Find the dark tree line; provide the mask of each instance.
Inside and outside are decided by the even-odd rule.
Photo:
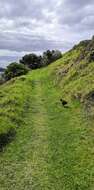
[[[51,50],[53,51],[48,50],[44,52],[42,56],[41,55],[37,55],[33,53],[29,54],[26,55],[22,57],[22,59],[18,62],[20,63],[12,63],[9,65],[7,67],[4,72],[3,76],[3,80],[7,81],[11,79],[12,78],[17,77],[15,76],[20,76],[25,74],[30,70],[38,69],[39,68],[44,67],[50,64],[54,61],[55,61],[60,58],[62,57],[62,53],[60,51],[56,50]]]
[[[62,57],[62,55],[60,51],[56,50],[51,50],[53,51],[47,50],[48,51],[44,52],[42,56],[39,56],[33,53],[31,54],[26,55],[23,57],[22,58],[20,61],[20,63],[21,63],[29,67],[29,68],[33,70],[34,69],[40,68],[46,66],[50,64],[54,61],[55,61],[60,58]]]

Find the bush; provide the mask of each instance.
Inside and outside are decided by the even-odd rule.
[[[5,80],[4,81],[3,73],[0,77],[0,85],[4,84]]]
[[[62,58],[62,53],[58,50],[52,50],[52,61],[55,61],[61,58]]]
[[[43,53],[43,65],[47,65],[53,62],[62,57],[62,55],[60,51],[58,50],[51,50],[53,51],[48,50],[47,51]]]
[[[3,151],[3,150],[6,146],[8,144],[11,142],[12,142],[12,141],[16,135],[16,133],[15,129],[11,128],[12,129],[8,129],[10,130],[6,133],[4,133],[0,134],[0,152]]]
[[[91,52],[88,56],[88,60],[89,62],[93,62],[94,60],[94,52]]]
[[[11,63],[11,64],[7,66],[7,68],[4,73],[3,76],[6,81],[11,79],[12,78],[26,74],[29,70],[27,67],[22,64],[15,63]]]
[[[31,53],[33,54],[24,55],[26,56],[22,57],[21,61],[20,59],[20,63],[21,63],[27,66],[31,69],[36,69],[41,67],[41,63],[42,57],[40,56],[36,56],[38,55]]]
[[[22,58],[20,61],[20,63],[21,63],[27,66],[31,69],[35,69],[46,66],[54,61],[55,61],[60,58],[62,57],[62,55],[60,51],[56,50],[51,50],[53,51],[48,50],[44,52],[42,56],[38,56],[35,54],[34,53],[26,55],[23,57]]]

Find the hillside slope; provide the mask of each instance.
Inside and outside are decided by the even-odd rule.
[[[62,56],[64,57],[48,67],[30,72],[28,75],[16,78],[5,84],[0,87],[0,186],[1,190],[32,190],[49,190],[47,189],[56,190],[90,190],[94,189],[94,117],[94,72],[93,49],[93,39],[91,40],[82,42],[67,53]],[[60,102],[61,98],[68,102],[68,106],[65,109]]]

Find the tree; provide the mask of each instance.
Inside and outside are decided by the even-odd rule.
[[[56,50],[51,50],[53,51],[48,50],[44,52],[42,56],[37,56],[36,54],[32,53],[33,54],[28,54],[22,57],[22,60],[21,58],[20,63],[24,64],[25,65],[29,67],[27,68],[33,69],[31,70],[39,68],[46,66],[50,64],[54,61],[55,61],[60,58],[62,57],[62,55],[60,51]]]
[[[47,51],[43,53],[43,60],[42,61],[44,66],[49,64],[53,62],[54,61],[55,61],[60,58],[62,57],[62,53],[58,50],[51,50],[53,51],[48,50]]]
[[[43,61],[45,64],[43,65],[47,65],[51,63],[52,61],[52,52],[49,50],[48,50],[44,52],[43,55]]]
[[[26,55],[23,57],[22,58],[20,61],[20,63],[21,63],[27,66],[31,69],[36,69],[41,67],[41,61],[42,57],[41,56],[37,56],[37,55],[33,53],[31,54]]]
[[[56,61],[58,59],[62,58],[62,53],[58,50],[52,50],[52,61]]]
[[[22,64],[19,64],[15,62],[13,63],[11,63],[11,64],[7,66],[7,68],[4,73],[3,76],[6,81],[11,79],[12,78],[17,77],[15,76],[20,76],[26,74],[29,70],[27,67]]]

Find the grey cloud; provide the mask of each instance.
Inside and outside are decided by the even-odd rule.
[[[4,17],[12,18],[19,17],[30,17],[30,16],[34,17],[38,16],[39,19],[42,15],[41,14],[42,7],[43,8],[46,6],[45,1],[40,1],[36,0],[38,1],[24,0],[25,1],[21,0],[17,1],[13,0],[1,0],[0,4],[1,10],[1,11],[0,15]]]
[[[10,50],[11,52],[15,51],[20,53],[24,51],[31,52],[29,51],[41,52],[47,49],[59,49],[65,51],[72,47],[73,44],[78,41],[87,38],[92,35],[93,35],[94,31],[94,0],[78,0],[80,1],[72,0],[23,0],[1,0],[0,3],[0,50]],[[6,56],[0,56],[0,63],[6,61],[11,61],[14,59],[18,59],[19,55],[13,56],[9,55],[9,57],[5,55]]]
[[[8,33],[4,33],[0,35],[0,49],[8,49],[8,50],[21,52],[22,51],[42,51],[49,48],[50,49],[56,48],[57,50],[57,48],[62,49],[63,45],[61,42],[62,41],[57,41],[46,39],[40,36],[23,35],[21,34]]]
[[[92,0],[77,0],[79,1],[75,0],[65,0],[65,4],[71,8],[75,10],[76,9],[84,7],[90,4],[94,4],[94,1]]]

